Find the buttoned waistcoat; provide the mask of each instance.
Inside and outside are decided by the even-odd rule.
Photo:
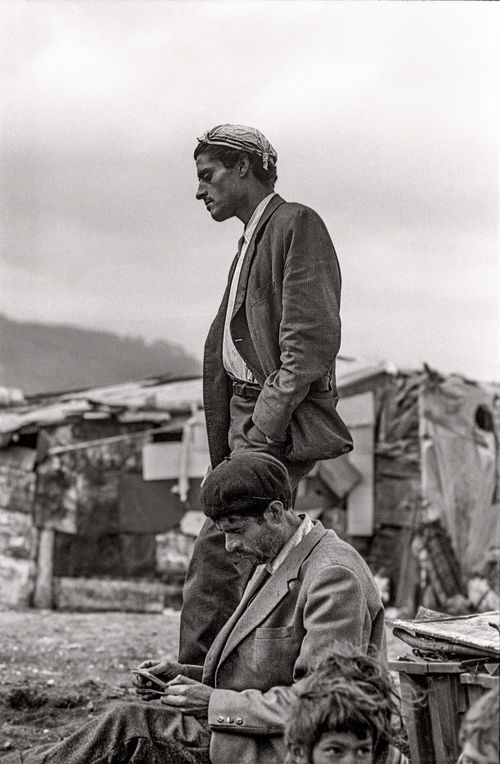
[[[341,283],[340,269],[332,242],[323,221],[313,210],[300,204],[286,202],[276,194],[268,204],[250,241],[241,272],[230,328],[234,344],[263,389],[255,403],[253,421],[269,439],[287,442],[287,456],[292,462],[333,458],[352,449],[351,435],[335,409],[338,398],[335,375],[335,360],[340,348],[341,325],[339,316]],[[237,260],[232,265],[222,303],[210,329],[205,346],[203,378],[206,421],[212,468],[228,454],[230,382],[222,363],[223,330],[231,281]]]
[[[368,567],[358,553],[317,521],[312,531],[306,535],[267,582],[258,591],[258,580],[246,593],[238,608],[215,640],[205,660],[203,681],[215,688],[209,704],[209,722],[212,733],[210,753],[212,764],[263,764],[280,761],[284,754],[283,728],[294,693],[294,686],[335,643],[347,643],[367,653],[370,647],[385,659],[384,614],[378,590]]]

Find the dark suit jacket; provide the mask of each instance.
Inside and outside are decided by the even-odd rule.
[[[231,325],[231,334],[239,352],[262,387],[262,391],[256,402],[253,421],[270,440],[288,440],[287,456],[292,462],[332,458],[353,449],[350,434],[336,411],[337,395],[335,375],[335,360],[340,347],[340,319],[339,315],[341,279],[336,253],[323,221],[314,211],[300,204],[287,203],[277,194],[268,204],[249,244],[240,278]],[[229,405],[231,390],[222,362],[223,329],[231,280],[237,260],[232,265],[226,290],[220,308],[207,337],[204,361],[204,403],[212,467],[216,466],[228,453]]]
[[[269,580],[258,591],[258,582],[253,581],[236,611],[215,640],[205,660],[202,681],[216,688],[209,703],[209,724],[212,731],[210,753],[212,764],[264,764],[282,760],[284,752],[282,734],[290,703],[294,696],[293,686],[335,642],[347,642],[367,652],[369,644],[385,658],[385,642],[383,609],[376,585],[366,563],[352,547],[339,539],[335,533],[316,522],[313,529],[290,554]]]

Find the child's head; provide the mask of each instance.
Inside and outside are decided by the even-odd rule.
[[[497,764],[499,760],[499,685],[490,690],[472,705],[465,716],[460,732],[460,741],[463,751],[459,760],[461,764]]]
[[[291,711],[285,733],[289,764],[332,764],[352,762],[371,764],[384,756],[400,727],[401,718],[397,700],[388,671],[376,660],[367,656],[337,650],[319,662],[314,671],[297,684],[297,699]]]

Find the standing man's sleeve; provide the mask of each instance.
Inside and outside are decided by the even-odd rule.
[[[281,367],[267,377],[256,404],[253,419],[258,428],[268,437],[275,440],[284,440],[295,409],[309,393],[311,383],[319,380],[331,371],[340,348],[341,332],[340,309],[341,275],[334,247],[323,221],[313,210],[302,206],[295,214],[284,234],[285,258],[282,291],[282,316],[279,335]]]

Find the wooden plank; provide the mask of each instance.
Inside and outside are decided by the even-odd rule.
[[[459,698],[460,689],[459,677],[449,674],[445,675],[437,676],[431,680],[432,693],[436,700],[439,711],[439,728],[435,733],[441,738],[444,750],[444,761],[454,764],[457,760],[460,753],[460,749],[458,744],[459,728],[460,724],[459,709],[460,705]],[[437,756],[437,761],[441,761]]]
[[[143,469],[143,479],[146,481],[178,479],[181,454],[181,441],[177,442],[168,442],[148,443],[144,445],[142,453]]]
[[[431,735],[433,751],[433,756],[429,758],[429,762],[435,762],[441,764],[448,764],[449,760],[446,755],[446,750],[441,728],[440,707],[441,699],[437,692],[436,683],[429,683],[428,701],[429,715],[431,723]]]
[[[53,605],[53,558],[55,539],[55,531],[49,528],[45,528],[41,530],[39,537],[39,545],[37,567],[37,575],[33,602],[36,608],[51,609]]]
[[[347,496],[362,479],[362,476],[350,461],[348,453],[334,459],[321,461],[318,465],[318,474],[321,479],[334,494],[341,499]]]
[[[350,429],[367,425],[374,426],[375,422],[375,415],[374,394],[371,392],[366,392],[361,394],[340,398],[337,408],[340,415]]]
[[[187,478],[202,478],[206,474],[210,461],[205,431],[200,426],[187,424],[184,429],[183,441],[145,443],[142,453],[143,471],[143,477],[144,481],[177,479],[184,473]]]
[[[429,764],[436,761],[434,757],[428,701],[428,686],[426,677],[415,677],[401,672],[400,677],[400,688],[403,712],[406,720],[406,726],[411,754],[411,764]]]
[[[426,675],[428,672],[428,664],[424,662],[411,661],[402,659],[402,660],[389,661],[388,666],[391,671],[396,671],[400,673],[415,675]]]
[[[500,684],[500,677],[487,674],[477,674],[463,673],[460,677],[461,684],[468,685],[476,685],[487,690],[497,686]]]
[[[350,536],[372,536],[374,529],[374,429],[373,424],[361,427],[357,427],[351,430],[354,444],[354,449],[350,456],[350,461],[361,476],[360,482],[352,489],[347,498],[347,531]]]
[[[6,556],[0,554],[0,605],[10,607],[28,607],[30,604],[34,574],[34,565],[33,561],[24,559],[16,559]]]
[[[390,662],[390,669],[400,671],[410,674],[461,674],[464,670],[461,663],[453,661],[445,662],[438,661],[410,660],[404,659]],[[390,626],[396,622],[395,621],[389,619],[385,622]]]
[[[172,596],[172,584],[168,588],[160,582],[133,580],[101,579],[90,579],[61,577],[54,580],[54,600],[57,609],[83,612],[104,611],[119,611],[157,613],[161,612],[165,606],[165,599],[167,591]],[[179,597],[183,585],[179,583],[177,587]]]
[[[392,621],[392,625],[405,630],[412,635],[445,640],[452,644],[474,647],[485,651],[485,655],[500,656],[500,642],[498,630],[489,625],[490,621],[498,621],[499,611],[493,611],[474,615],[430,619],[419,621],[415,620],[411,621],[397,620]]]

